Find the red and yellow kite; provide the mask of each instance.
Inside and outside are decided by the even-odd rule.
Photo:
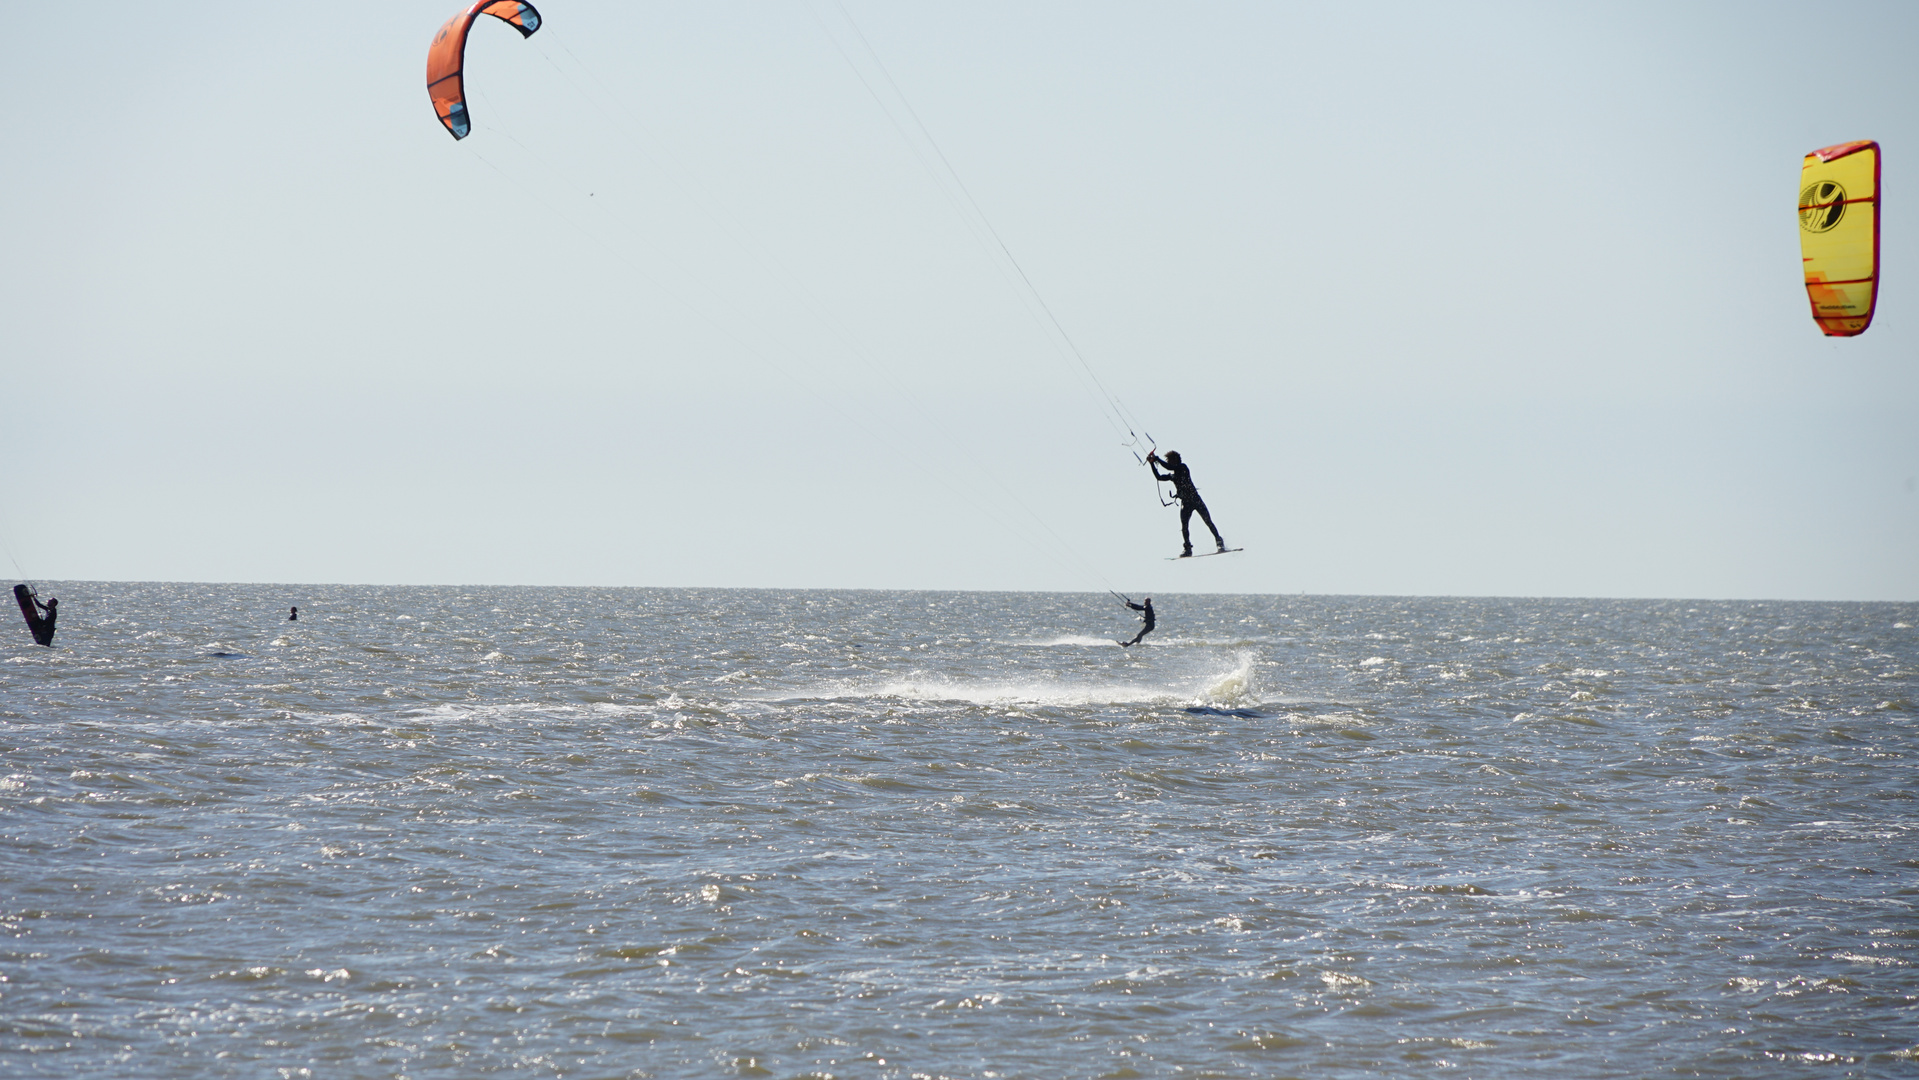
[[[1864,332],[1871,323],[1876,301],[1879,237],[1880,151],[1878,142],[1867,140],[1839,144],[1814,151],[1804,158],[1798,207],[1805,283],[1815,321],[1826,336],[1854,336]]]
[[[516,0],[478,0],[464,12],[448,20],[440,29],[430,45],[427,68],[428,89],[437,115],[456,140],[468,136],[471,127],[463,86],[464,53],[469,30],[480,15],[490,15],[515,27],[525,37],[529,37],[541,26],[541,17],[531,4]]]

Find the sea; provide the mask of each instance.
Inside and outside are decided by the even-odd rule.
[[[1085,594],[61,582],[56,645],[39,649],[10,617],[0,659],[0,1076],[82,1078],[778,1078],[1919,1077],[1919,604],[1167,594],[1155,597],[1159,629],[1127,650],[1138,621],[1111,596]]]

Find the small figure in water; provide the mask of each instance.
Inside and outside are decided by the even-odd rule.
[[[1142,613],[1143,625],[1134,638],[1129,641],[1123,641],[1117,642],[1123,647],[1130,647],[1138,642],[1155,628],[1156,620],[1151,597],[1145,597],[1142,604],[1136,604],[1127,599],[1122,601],[1127,608]]]
[[[297,606],[292,606],[288,621],[297,621],[299,617]]]
[[[14,589],[16,600],[29,627],[30,632],[36,644],[50,647],[56,630],[58,599],[53,597],[42,603],[27,584],[18,584]]]
[[[1155,452],[1148,453],[1147,460],[1156,480],[1173,482],[1175,489],[1175,498],[1179,501],[1183,544],[1182,557],[1191,557],[1192,545],[1190,535],[1190,519],[1196,512],[1213,535],[1220,553],[1226,552],[1226,546],[1191,478],[1189,468],[1183,462],[1178,451],[1170,451],[1162,458]],[[1159,464],[1164,464],[1168,471],[1161,474]]]

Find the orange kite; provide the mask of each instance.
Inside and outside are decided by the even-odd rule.
[[[515,27],[525,37],[529,37],[541,26],[541,17],[531,4],[516,0],[478,0],[465,11],[451,18],[441,27],[430,45],[427,66],[427,85],[436,113],[443,124],[456,140],[468,136],[471,126],[463,86],[464,54],[469,30],[480,15],[490,15]]]

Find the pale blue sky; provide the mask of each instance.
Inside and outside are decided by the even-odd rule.
[[[1919,147],[1919,6],[1860,4],[1826,28],[1801,5],[1370,5],[846,4],[946,156],[1104,383],[1165,446],[1183,450],[1238,557],[1177,564],[1178,527],[1013,284],[840,53],[859,46],[832,0],[703,5],[550,0],[532,41],[487,20],[467,57],[476,132],[457,144],[434,121],[422,80],[426,42],[458,3],[395,0],[351,18],[303,4],[43,5],[14,13],[0,60],[0,179],[11,198],[0,223],[0,372],[9,409],[0,538],[34,578],[1740,597],[1919,599],[1919,294],[1913,286]],[[1884,286],[1876,325],[1858,340],[1823,339],[1805,311],[1792,201],[1804,152],[1859,137],[1885,145]]]

